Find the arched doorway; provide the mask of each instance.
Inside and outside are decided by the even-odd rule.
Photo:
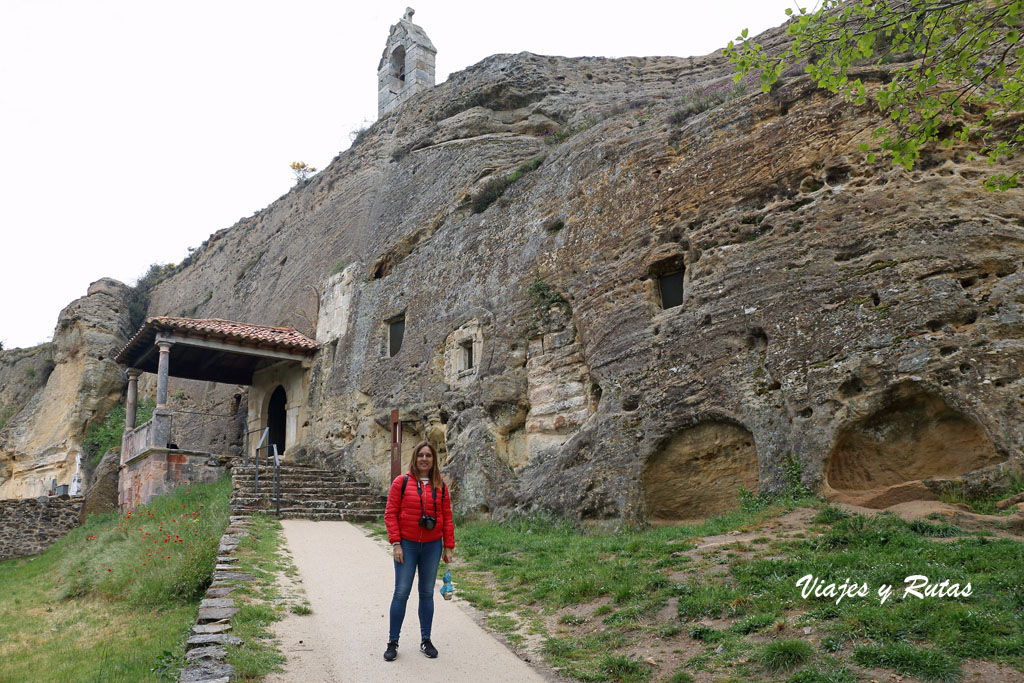
[[[272,393],[268,404],[267,425],[269,429],[268,444],[276,444],[278,455],[283,454],[286,446],[285,438],[286,434],[286,413],[287,397],[284,388],[278,385]]]

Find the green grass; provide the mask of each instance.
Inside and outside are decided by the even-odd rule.
[[[953,658],[937,650],[915,647],[906,643],[897,642],[879,646],[861,646],[854,651],[853,660],[859,664],[869,667],[880,667],[892,669],[901,674],[914,676],[931,681],[956,681],[960,679],[960,666]]]
[[[184,654],[184,644],[195,618],[197,606],[212,573],[219,539],[227,523],[230,482],[224,479],[214,484],[180,486],[127,516],[110,513],[93,516],[37,557],[0,562],[0,652],[3,656],[2,680],[40,680],[40,671],[50,680],[101,681],[142,681],[175,678]]]
[[[769,642],[762,647],[757,656],[758,661],[768,670],[775,672],[791,670],[807,662],[811,659],[813,652],[811,645],[806,641],[795,639],[783,639]]]
[[[282,529],[279,520],[259,514],[252,516],[248,536],[242,539],[236,551],[238,571],[252,575],[254,579],[232,593],[240,610],[231,620],[232,632],[244,640],[244,645],[228,647],[228,663],[235,667],[237,676],[245,680],[258,680],[275,671],[279,671],[285,659],[271,633],[270,625],[283,618],[286,608],[297,614],[309,614],[313,610],[302,604],[294,604],[288,609],[278,590],[276,576],[293,566],[288,558],[280,552],[283,542]]]
[[[1024,475],[1015,472],[1009,476],[1007,489],[1001,493],[985,496],[970,494],[964,484],[959,482],[951,482],[944,486],[940,494],[940,498],[943,502],[964,504],[972,511],[979,514],[994,515],[1011,514],[1016,510],[1012,507],[1003,511],[996,507],[996,503],[1024,491]]]
[[[852,666],[878,666],[936,679],[956,673],[965,659],[983,659],[1024,670],[1024,571],[1021,542],[961,530],[953,525],[903,521],[887,513],[871,518],[850,514],[819,502],[813,525],[803,532],[747,544],[732,544],[685,555],[697,538],[743,529],[764,533],[771,525],[758,526],[799,502],[790,492],[749,510],[734,512],[699,525],[605,532],[580,528],[562,520],[517,517],[502,523],[469,522],[458,528],[460,564],[453,570],[458,595],[484,609],[521,621],[524,608],[546,615],[570,608],[574,613],[551,619],[559,633],[544,633],[543,658],[567,676],[581,680],[625,680],[625,676],[651,675],[647,668],[620,672],[604,657],[631,657],[643,639],[689,638],[705,649],[687,665],[688,671],[703,669],[733,676],[745,666],[754,678],[765,675],[809,681],[847,681],[856,676]],[[837,584],[848,577],[872,587],[867,598],[802,598],[795,581],[808,573]],[[904,577],[921,573],[933,579],[973,585],[969,598],[903,598]],[[821,648],[783,638],[763,647],[757,642],[774,627],[783,630],[787,621],[809,627],[821,638]],[[882,605],[875,592],[883,582],[896,588],[892,597]],[[658,614],[672,600],[676,601],[675,617],[667,622]],[[584,620],[575,608],[601,601]],[[727,625],[711,627],[700,621],[723,618]],[[493,623],[500,630],[512,629],[512,620]],[[907,653],[923,653],[917,662]]]

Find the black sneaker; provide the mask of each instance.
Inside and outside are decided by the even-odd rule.
[[[397,655],[398,641],[389,641],[385,652],[383,656],[385,661],[392,661],[396,659]],[[436,657],[436,650],[435,655]]]
[[[435,658],[438,656],[438,652],[429,639],[424,639],[421,644],[420,648],[423,653],[429,658]]]

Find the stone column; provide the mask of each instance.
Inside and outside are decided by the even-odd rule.
[[[126,409],[125,430],[130,431],[136,427],[137,407],[138,379],[142,371],[137,369],[132,368],[127,371],[128,381],[128,386],[126,404]]]
[[[156,401],[157,403],[156,408],[161,410],[166,409],[169,373],[169,355],[172,344],[171,342],[158,342],[159,352],[158,375],[157,394]]]

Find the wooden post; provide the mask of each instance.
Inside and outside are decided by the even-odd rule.
[[[391,427],[391,476],[392,480],[401,474],[401,453],[402,431],[402,424],[399,418],[399,413],[398,409],[393,409],[390,417]]]

